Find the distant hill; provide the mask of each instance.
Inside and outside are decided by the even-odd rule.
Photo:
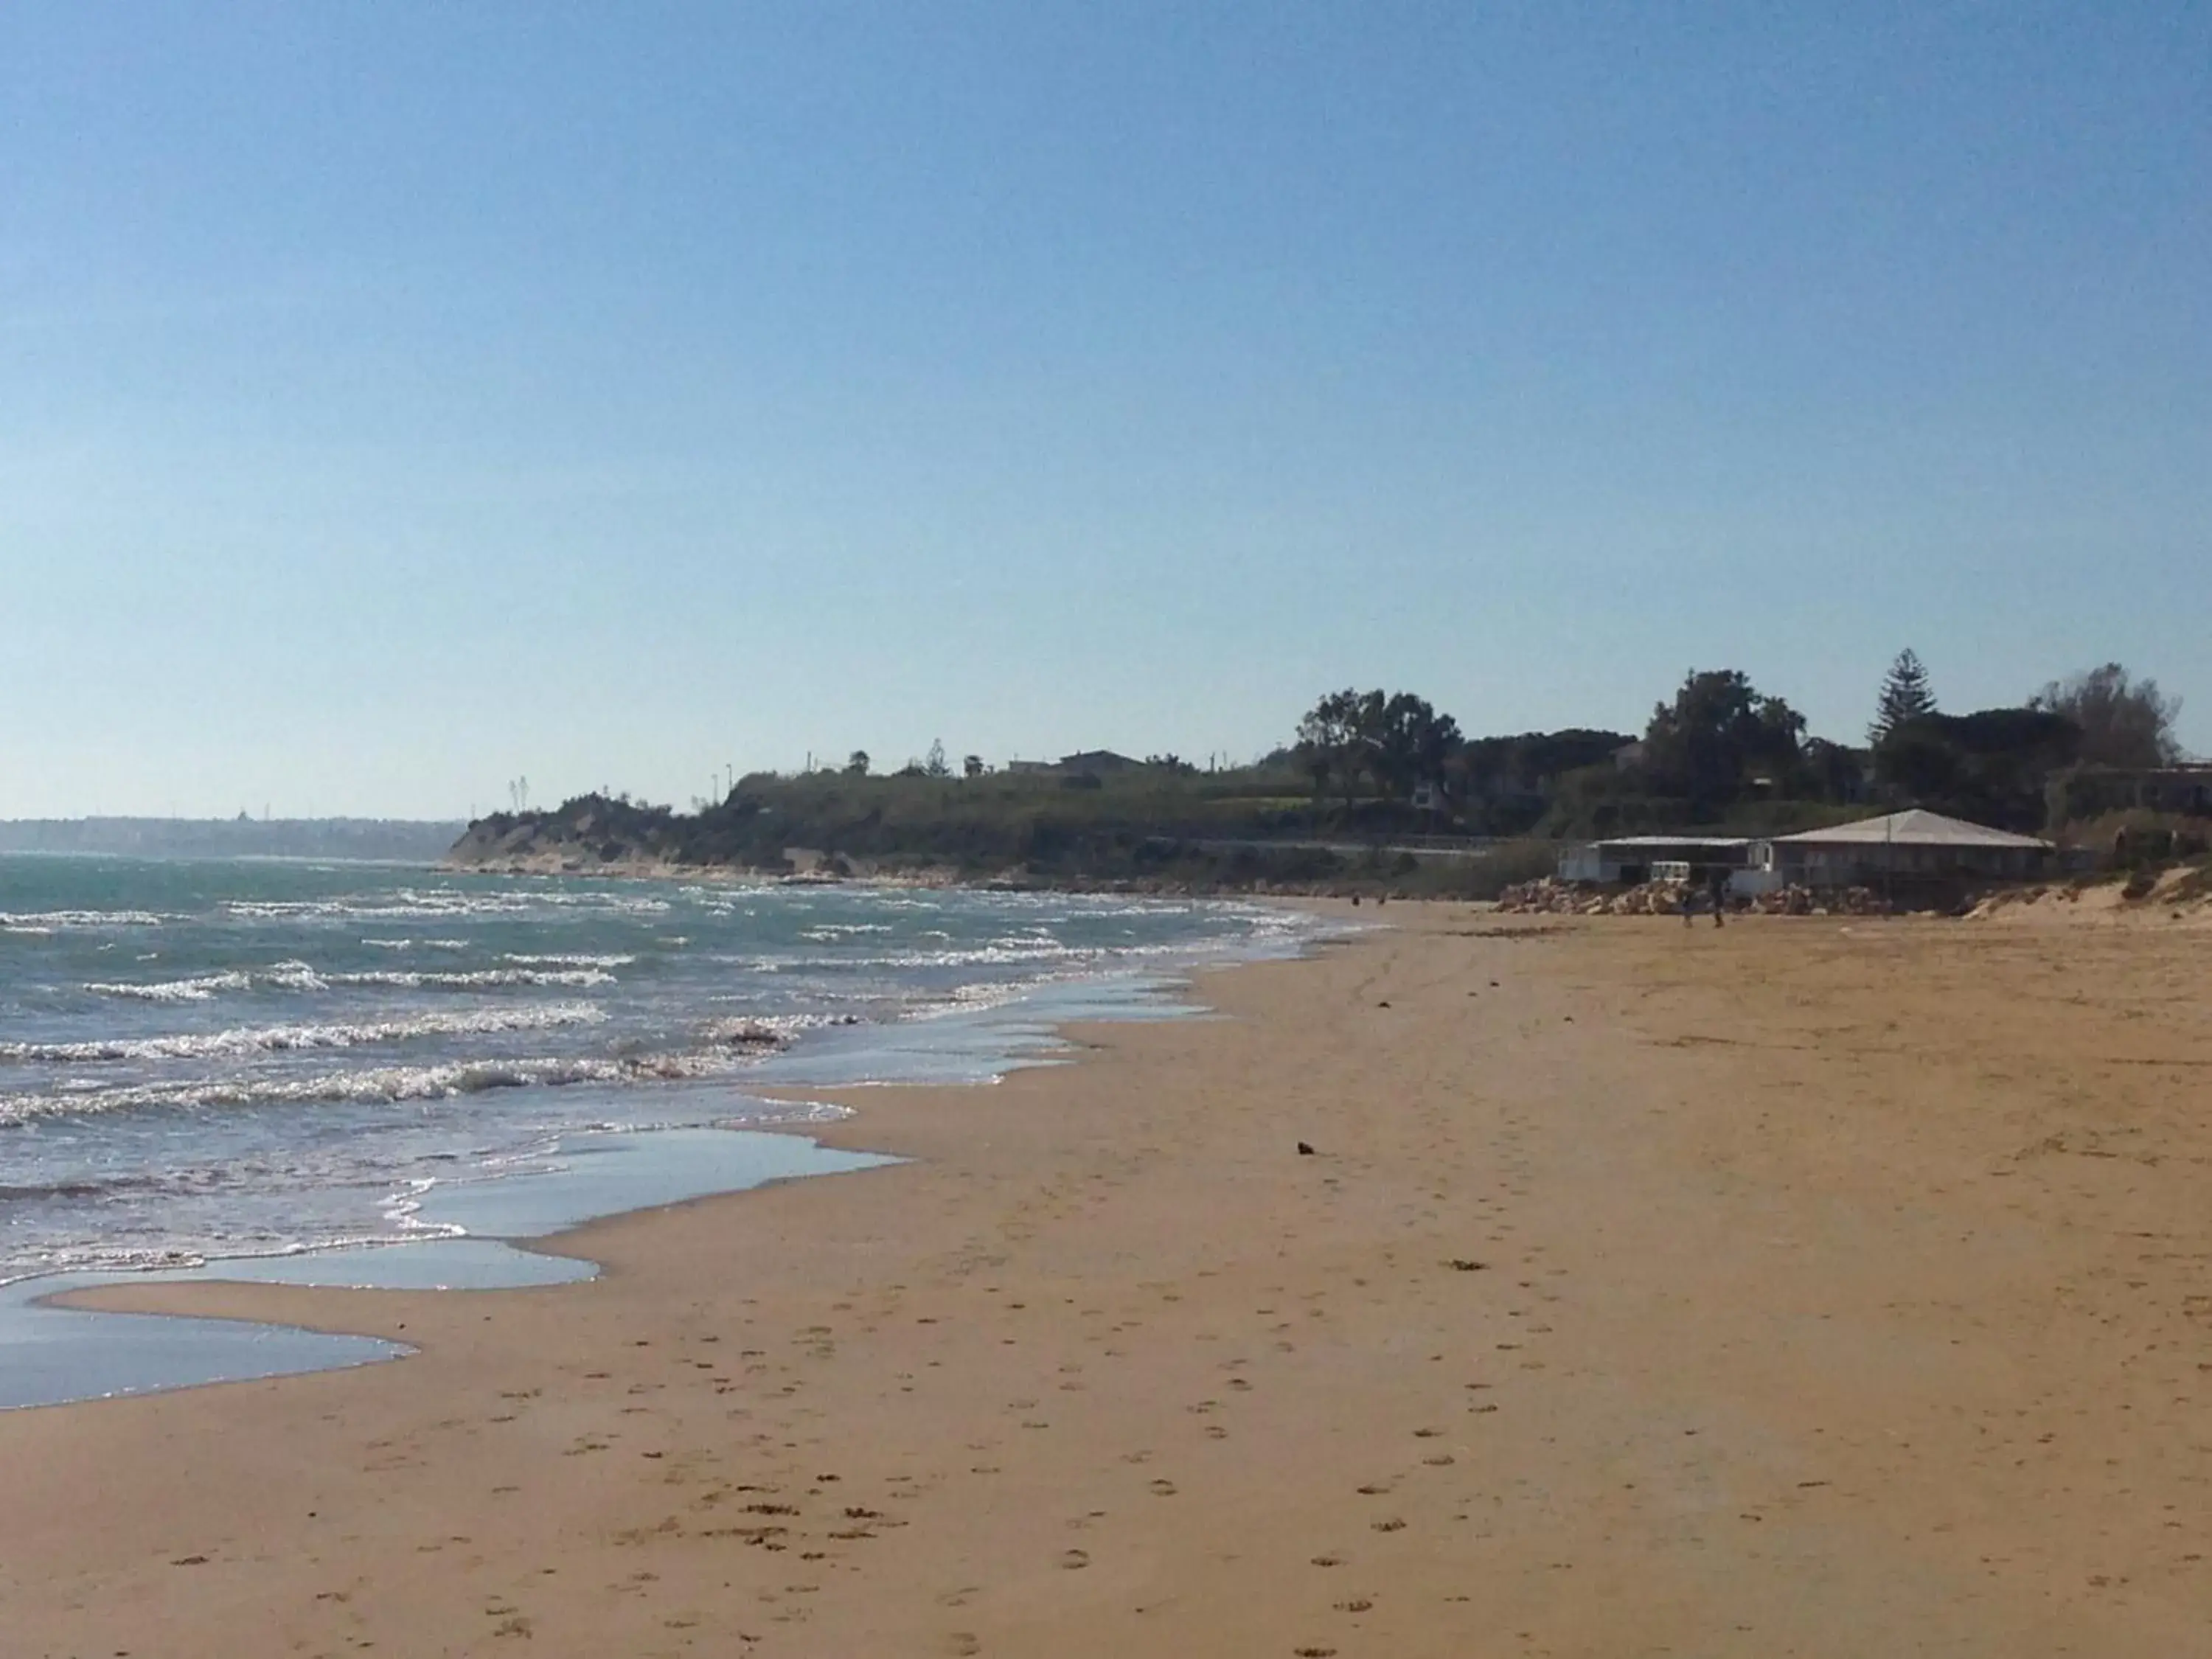
[[[0,820],[0,851],[93,854],[158,858],[260,856],[435,863],[467,827],[463,823],[355,818],[264,820],[129,817],[92,817],[78,819]]]

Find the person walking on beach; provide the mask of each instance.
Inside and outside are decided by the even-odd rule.
[[[1723,915],[1728,879],[1727,872],[1717,866],[1708,872],[1708,884],[1716,928],[1724,925]]]

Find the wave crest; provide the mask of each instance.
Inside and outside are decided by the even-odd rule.
[[[402,1019],[348,1024],[307,1024],[232,1029],[220,1032],[61,1042],[0,1042],[0,1060],[27,1063],[64,1064],[171,1059],[197,1059],[362,1046],[428,1036],[482,1034],[599,1024],[607,1018],[600,1008],[590,1003],[563,1003],[538,1008],[479,1010],[449,1013],[425,1013]]]

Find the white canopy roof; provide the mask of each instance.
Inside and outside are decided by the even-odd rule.
[[[1740,848],[1749,844],[1749,837],[1723,835],[1703,835],[1686,832],[1681,834],[1664,835],[1651,834],[1601,838],[1588,844],[1602,848],[1638,849],[1651,849],[1690,847],[1711,848],[1715,847]]]
[[[1850,823],[1775,838],[1778,844],[1862,846],[1878,844],[1941,848],[2050,849],[2049,842],[1917,808]]]

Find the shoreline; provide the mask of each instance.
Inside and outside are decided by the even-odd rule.
[[[1469,907],[1422,905],[1313,956],[1201,974],[1193,992],[1224,1018],[1072,1028],[1081,1064],[1015,1073],[994,1088],[879,1088],[826,1137],[918,1161],[606,1218],[547,1243],[605,1267],[590,1283],[461,1296],[204,1284],[174,1305],[391,1335],[421,1349],[408,1364],[0,1415],[17,1501],[0,1518],[0,1601],[27,1651],[559,1653],[1436,1655],[2185,1652],[2212,1585],[2198,1530],[2212,1429],[2195,1328],[2212,1242],[2196,1176],[2212,1148],[2186,1087],[2212,1056],[2212,1013],[2186,990],[2200,938],[2087,929],[2057,961],[2040,930],[1799,923],[1691,933],[1663,923],[1512,927]]]
[[[727,1169],[722,1183],[690,1191],[696,1175],[665,1170],[644,1183],[653,1196],[585,1181],[566,1183],[593,1190],[569,1195],[560,1221],[513,1231],[514,1218],[489,1225],[474,1213],[514,1208],[506,1182],[471,1182],[447,1195],[460,1204],[459,1233],[445,1231],[458,1218],[447,1213],[417,1238],[340,1239],[329,1243],[209,1257],[169,1267],[58,1267],[0,1281],[0,1297],[14,1292],[16,1318],[35,1320],[45,1310],[142,1322],[140,1328],[87,1332],[97,1364],[116,1365],[106,1351],[121,1344],[143,1356],[122,1363],[160,1370],[158,1321],[178,1326],[179,1363],[170,1374],[206,1372],[46,1398],[0,1399],[0,1411],[44,1410],[260,1382],[412,1358],[419,1350],[338,1326],[138,1307],[135,1299],[149,1294],[160,1303],[174,1286],[189,1297],[207,1285],[279,1284],[308,1291],[406,1289],[372,1272],[360,1277],[318,1277],[313,1264],[418,1252],[457,1242],[490,1246],[520,1258],[508,1279],[436,1285],[437,1294],[535,1288],[555,1281],[527,1267],[527,1259],[593,1266],[589,1258],[556,1248],[556,1242],[600,1223],[736,1196],[788,1182],[855,1171],[852,1154],[901,1163],[850,1136],[832,1139],[825,1132],[860,1119],[885,1089],[990,1086],[1014,1071],[1071,1062],[1052,1057],[1063,1049],[1080,1061],[1082,1047],[1064,1036],[1072,1024],[1175,1020],[1210,1012],[1191,996],[1199,975],[1251,962],[1301,958],[1334,936],[1318,929],[1286,958],[1267,952],[1162,975],[1121,970],[1038,982],[1007,1003],[962,1012],[994,1041],[988,1045],[989,1075],[963,1078],[872,1077],[859,1083],[774,1079],[737,1089],[744,1103],[792,1110],[760,1118],[612,1132],[623,1162],[665,1163],[664,1138],[725,1140],[729,1150],[711,1154]],[[209,1325],[244,1326],[271,1351],[267,1370],[215,1374],[194,1349],[243,1354],[255,1352]],[[533,1199],[577,1167],[563,1158],[596,1164],[605,1150],[589,1146],[594,1132],[577,1132],[545,1154],[557,1170],[522,1176]],[[789,1158],[747,1157],[743,1148],[765,1136],[802,1144],[817,1168],[787,1168]],[[1056,1016],[1052,1010],[1071,988],[1091,1012]],[[1038,1017],[1000,1030],[1005,1015],[1024,1010]],[[316,1340],[328,1340],[328,1358],[319,1364],[313,1358]],[[61,1281],[47,1291],[33,1288],[46,1279]],[[769,1058],[789,1059],[789,1046]]]

